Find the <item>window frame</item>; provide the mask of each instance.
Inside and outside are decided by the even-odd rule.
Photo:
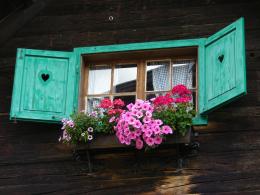
[[[147,42],[136,43],[120,44],[110,45],[96,46],[82,47],[74,48],[74,53],[76,61],[76,69],[81,70],[81,74],[78,74],[77,82],[75,83],[80,83],[78,86],[79,99],[78,104],[78,108],[82,108],[82,98],[84,98],[83,94],[85,94],[84,91],[81,91],[81,87],[86,83],[83,75],[84,75],[83,58],[84,55],[93,54],[124,52],[138,51],[142,51],[156,49],[176,48],[195,47],[197,48],[197,84],[198,98],[197,102],[198,110],[201,103],[201,97],[200,99],[201,94],[199,94],[200,80],[199,78],[201,73],[205,73],[201,69],[201,67],[204,67],[204,45],[207,38],[197,38],[199,39],[176,40],[163,41]],[[207,125],[208,121],[207,119],[207,115],[203,115],[197,114],[197,116],[193,118],[193,125]]]

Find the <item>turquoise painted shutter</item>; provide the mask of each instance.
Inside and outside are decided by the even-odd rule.
[[[46,51],[44,50],[18,49],[17,52],[16,66],[13,90],[11,112],[11,119],[31,120],[38,121],[55,122],[59,121],[64,117],[68,117],[76,110],[77,100],[77,86],[76,82],[77,74],[73,52]]]
[[[199,51],[199,56],[202,63],[199,66],[199,110],[200,114],[204,114],[209,112],[213,109],[229,102],[246,93],[246,76],[245,53],[244,21],[245,19],[241,18],[238,20],[206,39],[204,46]]]

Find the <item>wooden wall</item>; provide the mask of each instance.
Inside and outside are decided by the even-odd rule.
[[[0,194],[26,194],[30,193],[39,194],[74,194],[78,193],[109,194],[129,194],[136,193],[153,194],[154,192],[172,194],[202,193],[209,194],[260,194],[260,67],[260,1],[256,0],[159,0],[106,0],[102,1],[92,0],[52,0],[50,4],[20,30],[0,48]],[[74,47],[83,46],[163,40],[207,37],[242,16],[245,16],[246,32],[246,42],[248,95],[220,109],[209,115],[209,125],[205,127],[195,128],[199,135],[195,140],[199,141],[201,145],[198,157],[190,157],[185,160],[183,171],[177,170],[174,152],[171,148],[158,150],[142,155],[131,150],[123,151],[114,151],[92,152],[94,164],[94,171],[91,175],[87,173],[88,167],[86,161],[74,161],[69,148],[57,143],[60,125],[56,125],[26,122],[15,122],[9,121],[9,115],[16,51],[18,47],[61,50],[70,50]],[[109,21],[109,16],[113,16],[113,20]]]

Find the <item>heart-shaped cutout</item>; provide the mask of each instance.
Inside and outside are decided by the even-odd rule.
[[[45,83],[49,78],[50,77],[49,74],[42,73],[41,75],[41,79],[42,78]]]
[[[223,54],[219,56],[218,59],[218,60],[222,63],[224,59],[224,55]]]

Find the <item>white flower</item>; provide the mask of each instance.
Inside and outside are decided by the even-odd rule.
[[[88,140],[92,140],[93,138],[93,136],[92,135],[88,135]]]
[[[93,132],[93,128],[92,127],[88,127],[87,131],[89,132]]]
[[[85,135],[84,131],[82,134],[81,132],[81,136],[84,137]]]

